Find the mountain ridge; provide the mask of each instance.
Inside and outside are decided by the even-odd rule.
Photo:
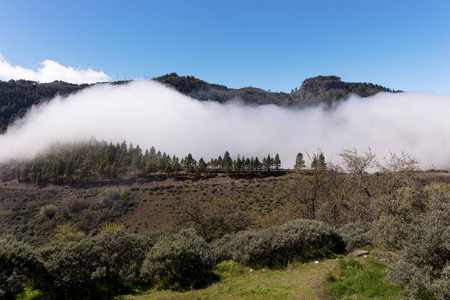
[[[298,90],[296,88],[292,90],[290,94],[283,92],[273,92],[253,87],[246,87],[238,89],[232,89],[222,85],[208,83],[192,76],[180,76],[176,73],[171,73],[152,79],[170,86],[182,93],[198,100],[206,100],[222,102],[238,99],[247,104],[273,104],[284,107],[290,107],[301,108],[322,103],[329,105],[335,102],[343,99],[347,99],[353,94],[363,97],[373,96],[379,92],[401,92],[372,83],[360,82],[348,82],[342,81],[340,77],[332,75],[330,76],[318,76],[305,79]]]
[[[401,92],[370,83],[354,83],[342,81],[340,77],[334,76],[318,76],[305,79],[299,89],[295,88],[290,93],[280,92],[273,92],[254,87],[246,87],[235,89],[219,84],[213,84],[191,76],[180,76],[176,73],[171,73],[151,79],[171,87],[183,94],[202,101],[216,101],[222,103],[233,100],[241,101],[248,105],[258,105],[271,104],[283,107],[301,108],[322,103],[329,105],[342,99],[347,99],[353,94],[363,97],[372,96],[379,92]],[[5,132],[8,126],[25,115],[32,105],[37,105],[48,101],[57,95],[64,96],[75,93],[94,84],[73,84],[60,81],[56,81],[49,83],[42,83],[25,80],[11,80],[9,81],[0,81],[0,133]],[[125,84],[129,81],[118,81],[111,84]]]

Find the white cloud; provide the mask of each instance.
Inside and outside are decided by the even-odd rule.
[[[341,150],[355,147],[362,153],[370,146],[379,159],[389,155],[389,151],[396,153],[404,151],[418,159],[423,167],[450,168],[450,119],[447,114],[450,109],[450,95],[437,95],[425,93],[405,93],[397,94],[381,93],[369,98],[353,97],[330,110],[323,111],[322,107],[294,110],[268,105],[252,107],[234,103],[223,104],[197,101],[155,82],[147,81],[138,81],[124,85],[96,85],[63,99],[57,97],[48,103],[32,109],[24,119],[10,127],[4,135],[0,135],[0,162],[21,157],[32,157],[56,142],[65,143],[87,140],[92,136],[115,143],[125,140],[146,149],[153,146],[162,151],[182,157],[190,153],[197,159],[202,157],[206,160],[223,155],[226,150],[234,157],[241,155],[262,157],[279,153],[284,167],[292,168],[297,153],[313,153],[321,146],[327,160],[337,161],[337,155]]]
[[[47,82],[52,82],[56,80],[79,84],[84,83],[90,83],[110,81],[112,79],[103,72],[96,72],[90,68],[82,70],[83,69],[75,69],[71,67],[66,67],[61,65],[57,62],[50,60],[46,60],[39,64],[41,66],[36,70],[28,69],[18,66],[12,66],[0,53],[0,80],[8,80],[12,79],[15,80],[24,79],[46,83]]]

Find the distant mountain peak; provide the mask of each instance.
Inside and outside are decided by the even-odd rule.
[[[321,103],[329,105],[337,101],[348,99],[353,94],[363,97],[367,97],[372,96],[380,92],[402,92],[400,91],[395,91],[379,85],[370,83],[362,83],[346,82],[342,81],[340,77],[332,75],[330,76],[319,76],[305,79],[299,89],[289,95],[280,105],[286,107],[304,107]]]

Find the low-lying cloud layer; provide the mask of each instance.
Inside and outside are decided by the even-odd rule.
[[[49,103],[32,109],[23,120],[15,123],[0,139],[0,162],[23,157],[32,157],[56,142],[63,143],[87,140],[92,136],[115,143],[125,140],[146,149],[152,146],[162,151],[182,157],[190,153],[197,159],[201,157],[207,160],[229,151],[232,157],[239,155],[262,157],[279,153],[284,167],[292,169],[297,152],[315,153],[319,146],[328,160],[337,161],[337,155],[341,150],[355,147],[362,153],[370,146],[380,160],[390,152],[399,153],[404,150],[420,161],[422,167],[448,168],[450,164],[450,119],[447,115],[450,110],[450,96],[416,93],[389,94],[381,93],[369,98],[353,97],[330,110],[323,110],[321,106],[297,111],[270,105],[252,107],[237,103],[220,104],[215,102],[201,102],[185,96],[156,82],[146,81],[136,81],[126,85],[97,85],[63,99],[57,97]]]
[[[18,66],[12,66],[0,53],[0,80],[11,80],[9,79],[17,80],[22,79],[36,81],[44,83],[51,82],[58,80],[77,84],[103,82],[109,81],[112,79],[103,72],[99,72],[95,71],[90,68],[84,70],[80,69],[75,69],[71,67],[66,67],[61,65],[57,62],[50,60],[46,60],[39,64],[40,66],[37,70],[29,69]]]

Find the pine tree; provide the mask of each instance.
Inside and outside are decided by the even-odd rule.
[[[274,164],[276,171],[277,169],[278,171],[281,166],[281,161],[278,153],[277,153],[274,159]]]
[[[325,162],[325,158],[323,153],[321,151],[319,155],[315,154],[314,155],[311,165],[312,170],[313,169],[320,170],[326,170],[327,166],[327,163]]]
[[[231,160],[228,160],[226,163],[225,168],[225,172],[228,177],[231,173],[232,165]]]
[[[294,170],[299,171],[304,168],[306,167],[304,159],[302,153],[298,153],[296,157],[294,168]]]
[[[226,167],[229,163],[230,167],[230,171],[231,170],[232,164],[233,163],[229,153],[230,152],[226,151],[222,160],[222,165],[223,169],[226,169]]]
[[[206,169],[207,165],[203,158],[201,157],[198,163],[197,171],[196,172],[196,176],[199,177],[201,176],[202,172],[204,172]]]

